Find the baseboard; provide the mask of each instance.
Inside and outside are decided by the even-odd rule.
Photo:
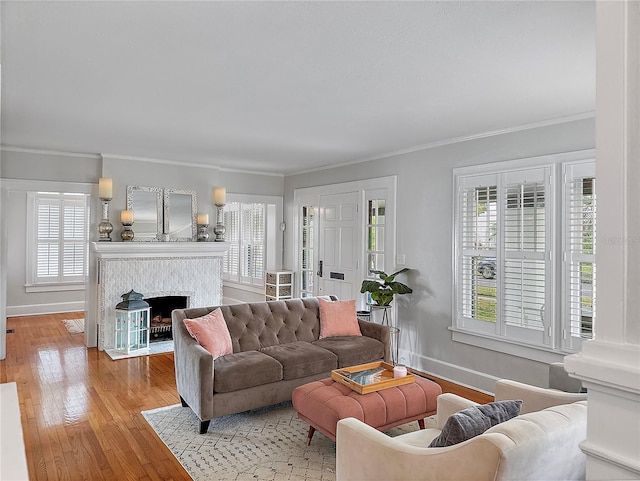
[[[472,389],[488,394],[493,395],[496,382],[499,378],[477,371],[450,363],[402,350],[399,351],[399,362],[417,370],[460,385]]]
[[[239,299],[236,299],[231,297],[223,296],[222,304],[225,305],[242,304],[247,302]]]
[[[37,315],[72,312],[85,312],[85,301],[74,301],[76,302],[55,303],[13,306],[6,306],[6,316],[11,317]]]

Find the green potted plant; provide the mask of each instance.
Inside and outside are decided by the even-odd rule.
[[[410,270],[409,268],[404,268],[389,275],[382,271],[375,270],[371,272],[378,275],[379,280],[375,280],[367,279],[362,282],[360,293],[369,292],[374,305],[383,306],[389,306],[396,294],[405,294],[412,293],[412,289],[406,285],[395,280],[396,276]]]

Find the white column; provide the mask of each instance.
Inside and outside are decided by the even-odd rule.
[[[587,480],[640,479],[640,158],[640,1],[597,1],[596,155],[597,235],[596,269],[597,297],[594,339],[583,344],[582,352],[565,358],[565,366],[568,372],[581,379],[588,390],[588,422],[587,439],[580,445],[587,456]]]

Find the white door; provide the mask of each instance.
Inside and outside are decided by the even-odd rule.
[[[358,248],[359,231],[358,226],[358,191],[338,194],[320,196],[319,215],[319,241],[317,263],[317,273],[318,295],[336,295],[340,300],[357,299],[362,279],[359,269],[358,257],[360,252]]]

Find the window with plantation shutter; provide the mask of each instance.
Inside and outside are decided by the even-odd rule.
[[[595,166],[591,163],[575,163],[565,166],[564,200],[566,217],[563,243],[564,273],[564,303],[565,324],[563,328],[563,340],[565,348],[569,350],[579,350],[582,340],[592,338],[596,304],[596,264],[595,260],[596,248],[596,227]]]
[[[231,244],[223,265],[223,271],[225,279],[236,283],[251,285],[264,285],[266,238],[266,213],[267,205],[263,203],[253,203],[231,202],[225,206],[224,220],[226,229],[225,240]]]
[[[540,168],[529,170],[466,177],[460,180],[459,219],[459,243],[458,276],[460,289],[458,295],[461,316],[459,325],[478,332],[494,336],[511,338],[542,345],[546,342],[544,329],[547,292],[547,268],[545,260],[547,255],[548,216],[545,201],[549,168]]]
[[[32,286],[75,284],[83,284],[86,278],[88,250],[88,212],[87,207],[88,195],[82,194],[30,192],[28,196],[29,202],[29,217],[34,220],[28,234],[32,248],[27,263],[27,287]]]
[[[595,163],[590,153],[569,153],[546,157],[454,169],[455,202],[454,307],[452,331],[454,340],[520,355],[525,352],[540,360],[554,360],[542,354],[533,354],[536,349],[564,353],[579,350],[581,341],[591,338],[595,317],[596,292],[595,237],[596,230]]]

